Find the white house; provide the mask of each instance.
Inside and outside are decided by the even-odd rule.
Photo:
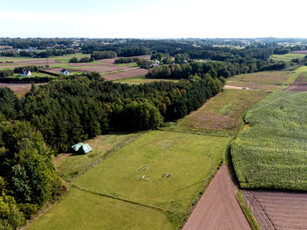
[[[62,75],[69,75],[71,73],[66,69],[62,69],[61,72]]]
[[[20,74],[20,76],[31,76],[31,71],[27,70],[22,70]]]

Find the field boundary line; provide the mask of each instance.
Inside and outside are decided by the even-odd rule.
[[[82,171],[75,176],[68,180],[65,180],[65,179],[61,177],[64,181],[69,182],[71,182],[81,176],[89,170],[93,168],[97,165],[102,161],[106,159],[122,148],[131,143],[135,141],[145,135],[149,133],[150,132],[146,132],[142,134],[141,134],[138,136],[130,139],[123,144],[119,146],[118,146],[111,150],[107,152],[107,153],[96,160],[87,168]]]
[[[205,136],[218,137],[229,138],[232,136],[222,135],[217,135],[207,134],[203,134],[196,132],[190,132],[186,131],[188,132],[177,130],[168,130],[161,128],[163,129],[158,129],[157,131],[173,132],[174,133],[181,133],[194,135]]]
[[[141,203],[135,201],[129,200],[122,198],[121,198],[104,193],[93,191],[86,188],[84,188],[74,184],[72,184],[72,187],[95,195],[102,196],[117,200],[124,202],[133,204],[145,207],[150,208],[161,211],[166,212],[171,212],[155,206],[154,206]]]
[[[247,191],[247,192],[255,201],[261,210],[268,219],[269,221],[275,229],[277,229],[270,217],[269,217],[265,211],[260,203],[257,199],[251,192]]]

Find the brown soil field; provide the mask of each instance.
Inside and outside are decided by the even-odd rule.
[[[28,92],[29,92],[31,88],[31,84],[22,84],[6,83],[0,83],[0,87],[6,87],[10,88],[13,92],[15,92],[18,97],[22,97],[23,96]],[[42,85],[46,83],[41,83],[39,84],[35,84],[38,85]]]
[[[293,84],[288,87],[283,90],[285,91],[307,91],[307,78],[306,74],[301,74],[295,81]]]
[[[226,165],[223,165],[217,174],[200,200],[183,228],[185,230],[199,230],[203,229],[208,230],[223,230],[227,229],[246,230],[251,229],[251,228],[236,198],[236,194],[237,190],[233,182]]]
[[[148,70],[147,69],[137,68],[133,68],[132,70],[128,70],[120,72],[112,73],[109,74],[103,77],[107,80],[113,80],[126,78],[142,76],[147,74],[148,72]]]
[[[261,228],[266,230],[277,229],[289,230],[300,229],[307,229],[307,223],[306,219],[307,213],[307,193],[282,192],[260,191],[244,191],[243,193],[245,198],[258,222]]]
[[[302,54],[307,54],[307,50],[300,50],[296,51],[292,51],[291,53]]]

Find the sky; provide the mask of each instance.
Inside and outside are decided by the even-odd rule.
[[[6,0],[0,0],[0,37],[77,37],[100,38],[241,38],[274,37],[287,38],[291,37],[300,38],[307,38],[306,21],[307,0],[301,0],[182,0],[81,0]]]

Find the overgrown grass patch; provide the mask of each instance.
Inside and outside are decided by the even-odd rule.
[[[85,155],[73,154],[69,156],[66,154],[61,154],[55,158],[54,162],[58,173],[64,180],[70,181],[81,173],[91,168],[92,164],[98,160],[102,158],[107,154],[113,151],[117,150],[126,144],[140,137],[144,133],[136,133],[132,134],[116,134],[102,135],[84,142],[87,143],[93,148],[93,151]]]
[[[172,127],[166,128],[178,131],[189,132],[194,132],[212,135],[221,136],[231,136],[234,132],[239,124],[241,115],[248,110],[247,109],[267,95],[267,93],[260,91],[241,90],[231,89],[227,89],[207,101],[202,108],[201,108],[187,116],[178,122],[178,127]]]

